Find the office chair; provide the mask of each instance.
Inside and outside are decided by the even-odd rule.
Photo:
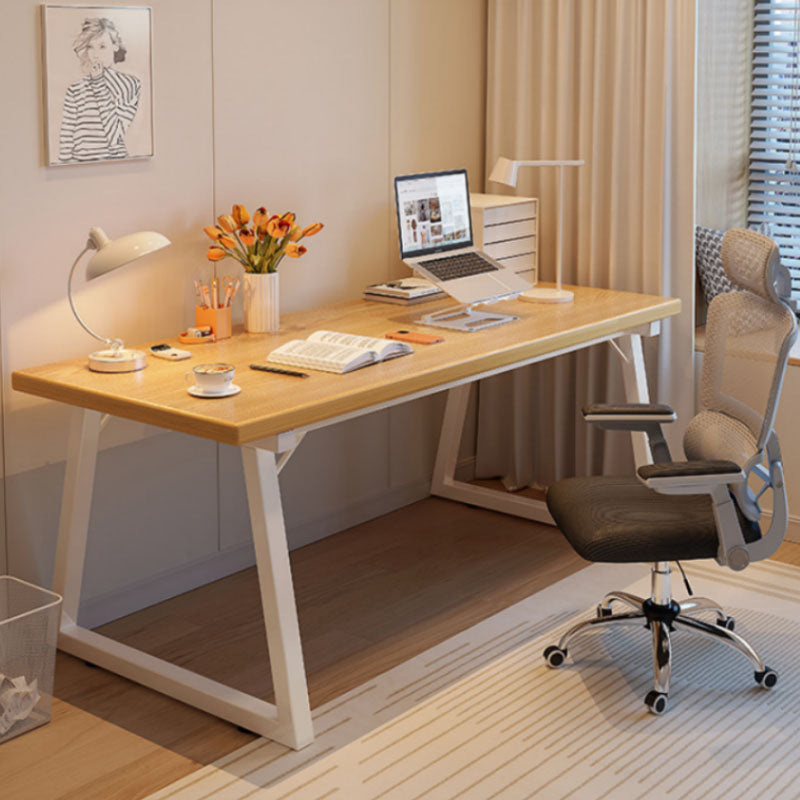
[[[796,318],[787,303],[790,282],[772,240],[753,231],[732,229],[723,238],[722,259],[727,276],[741,289],[716,296],[709,305],[699,411],[689,424],[683,442],[687,461],[673,463],[660,424],[676,420],[670,406],[641,404],[595,405],[583,409],[585,419],[605,429],[643,431],[648,438],[654,463],[639,468],[636,476],[571,478],[557,482],[547,492],[547,505],[556,523],[577,553],[589,561],[610,563],[652,562],[650,597],[645,599],[620,590],[611,592],[598,604],[595,617],[572,626],[556,644],[543,651],[547,665],[553,668],[563,666],[572,639],[590,629],[641,623],[652,631],[654,687],[645,698],[647,709],[658,716],[667,710],[671,665],[671,631],[681,629],[722,642],[744,654],[755,668],[755,681],[764,688],[774,687],[778,676],[734,629],[734,621],[714,601],[696,596],[679,603],[672,597],[670,561],[711,558],[734,570],[744,569],[750,562],[766,558],[776,552],[786,531],[788,511],[779,444],[773,425],[789,353],[796,336]],[[773,492],[772,522],[766,534],[760,531],[760,498],[768,488]],[[713,623],[695,616],[704,611],[716,615]]]

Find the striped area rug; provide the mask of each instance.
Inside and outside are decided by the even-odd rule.
[[[642,701],[652,683],[650,632],[629,627],[588,634],[574,643],[567,666],[556,671],[544,667],[540,652],[610,588],[648,595],[649,582],[641,565],[594,565],[492,617],[314,712],[316,742],[298,753],[262,738],[150,796],[148,800],[454,800],[507,800],[572,798],[576,800],[734,800],[800,798],[800,579],[800,568],[766,561],[735,574],[707,561],[686,568],[696,594],[715,598],[736,617],[737,630],[750,640],[781,679],[771,692],[757,688],[749,662],[730,648],[678,631],[673,638],[673,665],[669,712],[662,718],[647,713]]]

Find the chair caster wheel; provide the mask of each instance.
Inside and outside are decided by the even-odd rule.
[[[658,716],[662,715],[666,712],[668,704],[668,695],[663,693],[652,690],[646,696],[644,700],[645,704],[650,712]]]
[[[548,667],[555,669],[560,667],[564,664],[567,653],[568,652],[554,645],[546,648],[543,653],[543,656]]]
[[[724,628],[730,631],[734,631],[735,627],[735,619],[731,617],[728,617],[724,620],[717,620],[716,624],[720,627]]]
[[[764,671],[756,671],[754,674],[755,679],[759,686],[765,689],[770,689],[776,685],[778,678],[777,673],[769,667],[765,667]]]
[[[611,616],[613,613],[612,609],[603,607],[602,604],[598,604],[596,608],[596,618],[603,618]]]

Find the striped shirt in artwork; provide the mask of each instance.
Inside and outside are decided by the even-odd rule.
[[[128,128],[136,113],[141,91],[141,81],[137,77],[106,67],[99,77],[87,77],[70,85],[65,95],[61,128],[59,156],[61,161],[90,161],[106,159],[125,158],[128,154],[124,138]]]

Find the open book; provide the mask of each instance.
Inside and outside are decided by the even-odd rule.
[[[291,340],[270,353],[267,360],[276,363],[338,373],[346,373],[374,363],[408,354],[414,351],[406,342],[322,330],[313,332],[306,340]]]

